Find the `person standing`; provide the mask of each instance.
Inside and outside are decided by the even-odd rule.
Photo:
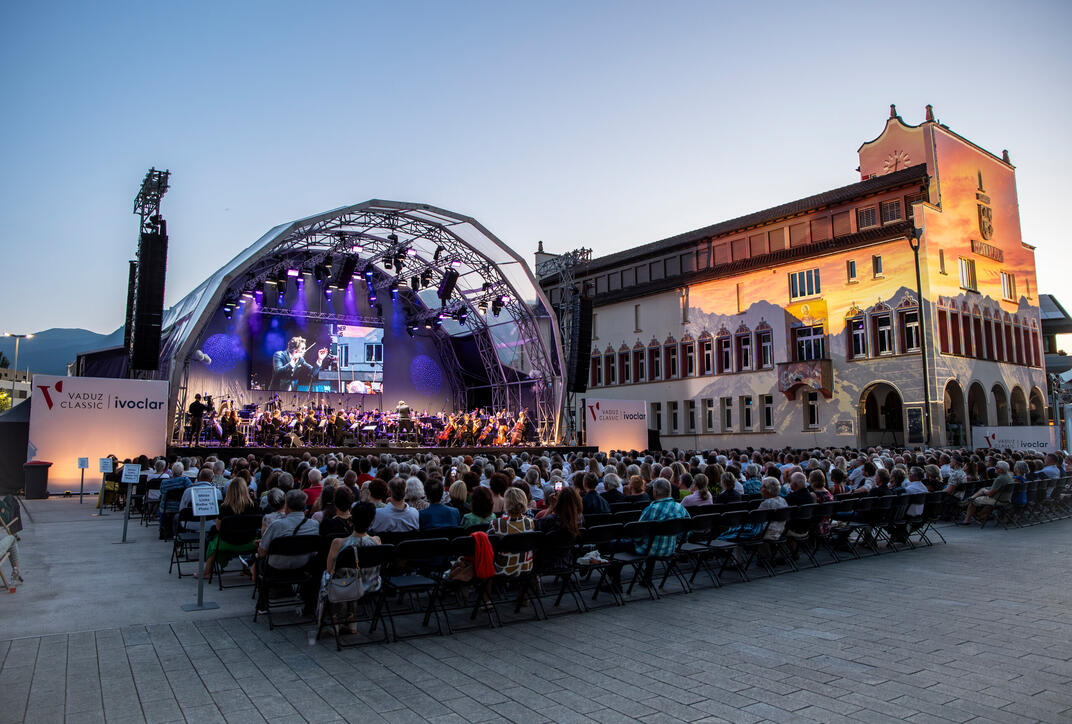
[[[202,401],[201,394],[195,394],[194,401],[189,405],[188,410],[191,431],[190,440],[190,445],[196,445],[199,440],[204,415],[208,408]]]

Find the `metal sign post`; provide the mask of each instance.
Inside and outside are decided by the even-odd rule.
[[[106,491],[106,474],[113,472],[113,464],[111,458],[99,458],[99,470],[102,475],[102,481],[99,493],[98,506],[98,511],[93,515],[100,516],[107,516],[103,509],[103,503]]]
[[[122,470],[122,474],[121,483],[126,485],[125,494],[125,509],[122,539],[119,543],[123,544],[136,541],[127,539],[127,533],[130,514],[130,509],[132,493],[136,486],[139,480],[141,469],[141,465],[127,463]]]
[[[89,457],[79,458],[78,459],[78,467],[80,471],[80,481],[79,504],[83,504],[84,486],[84,479],[85,471],[89,466]]]
[[[200,519],[198,570],[198,595],[196,604],[183,604],[181,608],[185,611],[209,610],[220,608],[216,602],[205,602],[203,597],[205,578],[204,574],[205,556],[205,539],[206,535],[205,524],[206,518],[210,516],[215,517],[219,514],[216,486],[206,485],[198,485],[189,489],[191,494],[192,513]]]

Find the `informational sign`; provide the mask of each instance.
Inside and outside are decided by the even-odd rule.
[[[99,472],[104,473],[109,473],[113,472],[113,463],[111,458],[99,458]]]
[[[217,495],[217,490],[214,486],[208,485],[200,485],[189,488],[191,493],[192,513],[194,517],[216,517],[219,513]]]
[[[1023,451],[1041,453],[1056,452],[1059,448],[1056,432],[1057,428],[1052,426],[1004,426],[1000,427],[972,427],[972,446],[977,449],[985,449]]]
[[[166,450],[168,383],[164,381],[62,376],[38,374],[34,376],[31,400],[27,461],[42,460],[55,461],[49,475],[48,486],[50,492],[61,492],[77,487],[81,475],[75,462],[81,454],[101,458],[112,455],[122,458],[133,458],[142,454],[152,457],[163,454]]]
[[[648,424],[646,408],[646,401],[627,400],[589,399],[584,401],[585,431],[585,439],[586,445],[598,447],[601,451],[620,450],[645,450],[648,445]]]
[[[128,463],[123,466],[122,471],[121,482],[125,484],[136,484],[139,480],[141,469],[141,464],[136,464]]]
[[[79,457],[77,463],[77,469],[84,470],[89,468],[89,457]]]

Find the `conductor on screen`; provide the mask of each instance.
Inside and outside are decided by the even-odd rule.
[[[304,359],[306,352],[306,341],[303,337],[295,336],[290,339],[287,345],[287,349],[275,352],[273,356],[273,373],[269,389],[275,390],[294,391],[301,385],[310,385],[315,375],[319,372],[328,353],[327,348],[320,348],[317,352],[317,360],[314,366]]]

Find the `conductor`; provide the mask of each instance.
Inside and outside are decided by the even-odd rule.
[[[400,400],[396,408],[398,419],[398,429],[399,433],[409,433],[413,432],[413,422],[410,407],[406,404],[404,400]]]
[[[315,365],[309,363],[304,359],[306,352],[306,341],[303,337],[295,336],[290,339],[287,345],[287,349],[278,351],[273,356],[273,373],[269,390],[297,391],[299,385],[309,385],[315,376],[319,372],[328,353],[327,348],[320,348],[317,353],[317,360]]]

